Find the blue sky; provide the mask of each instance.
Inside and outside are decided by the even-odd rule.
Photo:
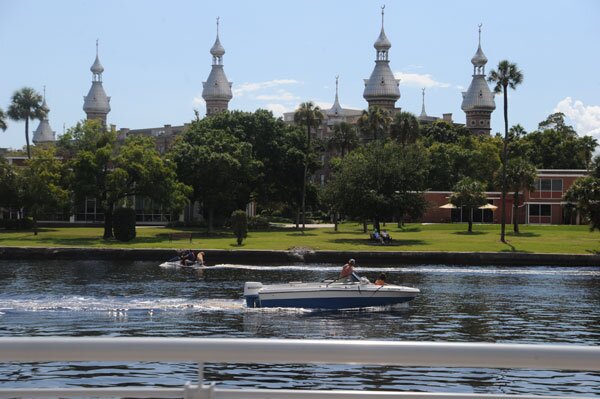
[[[335,75],[340,76],[340,101],[344,107],[363,109],[367,105],[362,97],[363,81],[373,70],[375,55],[373,43],[379,35],[381,2],[352,0],[304,1],[192,1],[0,0],[0,107],[6,111],[13,91],[28,85],[41,92],[46,85],[50,124],[58,135],[84,118],[83,99],[91,84],[96,39],[100,39],[100,59],[105,69],[103,77],[105,91],[112,97],[108,122],[118,127],[139,128],[182,124],[192,119],[194,107],[205,113],[205,106],[201,99],[202,83],[209,75],[212,60],[209,50],[215,41],[216,17],[220,16],[220,39],[225,48],[224,65],[228,79],[233,82],[234,97],[228,108],[250,111],[266,107],[277,115],[294,109],[302,101],[312,100],[326,109],[334,101]],[[426,108],[429,116],[452,112],[455,121],[464,123],[461,93],[471,82],[472,67],[470,60],[477,48],[477,25],[483,22],[482,47],[488,59],[487,73],[503,59],[517,63],[524,73],[524,83],[509,95],[509,122],[533,130],[547,115],[560,109],[581,134],[591,134],[600,139],[600,52],[597,45],[600,39],[600,2],[592,0],[554,1],[386,1],[385,31],[393,46],[390,51],[391,68],[400,80],[401,97],[396,106],[419,115],[421,108],[421,87],[426,87]],[[7,132],[0,132],[0,146],[17,148],[24,145],[24,122],[10,122]],[[497,109],[492,115],[492,131],[503,131],[501,97],[496,99]]]

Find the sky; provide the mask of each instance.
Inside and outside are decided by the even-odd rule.
[[[251,111],[264,107],[278,116],[293,110],[302,102],[311,101],[328,110],[335,97],[335,77],[339,75],[339,96],[342,107],[364,109],[368,105],[363,98],[364,80],[371,75],[376,54],[373,45],[381,30],[381,6],[385,4],[385,32],[392,45],[389,53],[390,67],[400,82],[401,97],[395,106],[418,115],[421,111],[421,88],[426,88],[426,112],[433,117],[452,112],[455,122],[465,123],[461,93],[469,86],[473,69],[470,60],[477,50],[478,24],[482,24],[482,48],[488,59],[486,74],[505,59],[517,64],[524,74],[524,83],[509,93],[509,125],[520,124],[531,131],[552,112],[562,111],[580,135],[592,135],[600,140],[600,23],[600,0],[544,1],[432,1],[305,0],[301,1],[221,0],[216,1],[154,0],[0,0],[0,106],[5,112],[15,91],[27,85],[42,93],[45,85],[50,124],[58,136],[84,118],[83,98],[90,89],[92,77],[89,67],[94,63],[97,38],[100,60],[104,67],[103,84],[112,104],[107,123],[129,129],[180,125],[194,119],[194,108],[205,114],[205,104],[201,98],[202,84],[210,73],[212,58],[209,52],[216,38],[216,17],[220,17],[220,40],[226,51],[223,60],[226,75],[234,87],[229,109]],[[21,148],[25,143],[24,122],[8,121],[8,130],[0,133],[0,147]],[[496,97],[496,110],[492,115],[492,132],[503,132],[502,97]],[[39,124],[32,122],[30,132]]]

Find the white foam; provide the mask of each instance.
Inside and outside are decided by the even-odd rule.
[[[3,310],[30,311],[73,311],[112,312],[118,314],[136,310],[184,311],[191,310],[215,311],[230,310],[241,310],[244,306],[244,301],[237,299],[200,299],[196,300],[188,298],[156,298],[152,299],[146,298],[142,299],[130,298],[66,296],[49,296],[45,297],[10,299],[0,299],[0,306]]]
[[[585,268],[587,269],[556,267],[549,268],[541,267],[521,268],[488,266],[476,267],[466,267],[462,266],[452,267],[446,266],[434,267],[430,266],[424,267],[420,266],[376,267],[362,267],[358,266],[354,268],[357,272],[367,273],[368,272],[397,272],[428,273],[485,274],[508,275],[553,275],[576,276],[600,276],[600,268]],[[266,271],[310,271],[339,272],[342,266],[321,264],[309,265],[260,266],[254,265],[231,264],[218,264],[209,268],[224,268]]]

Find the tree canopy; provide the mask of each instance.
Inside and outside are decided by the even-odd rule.
[[[61,151],[68,160],[68,166],[71,172],[69,182],[76,200],[81,201],[88,196],[99,200],[104,211],[104,239],[113,237],[112,214],[115,206],[135,196],[147,197],[167,209],[180,210],[184,205],[190,189],[177,180],[174,166],[170,160],[161,158],[151,137],[141,136],[130,136],[122,143],[117,142],[115,131],[106,131],[98,121],[90,120],[78,124],[61,137],[59,144]]]

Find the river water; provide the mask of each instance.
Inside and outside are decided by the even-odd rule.
[[[406,307],[369,311],[316,311],[285,309],[246,309],[242,294],[244,281],[276,282],[321,280],[338,274],[340,266],[318,264],[279,266],[220,265],[203,271],[160,268],[156,262],[56,261],[0,261],[0,336],[129,336],[351,339],[567,344],[600,345],[600,268],[580,267],[477,267],[432,265],[356,268],[359,273],[373,280],[381,271],[386,272],[389,282],[419,287],[422,293]],[[356,389],[420,391],[600,396],[600,373],[527,370],[321,365],[271,365],[207,364],[204,377],[222,387],[322,389]],[[180,387],[187,381],[196,381],[196,365],[185,363],[51,363],[0,364],[0,388],[103,386],[107,387],[130,385]]]

